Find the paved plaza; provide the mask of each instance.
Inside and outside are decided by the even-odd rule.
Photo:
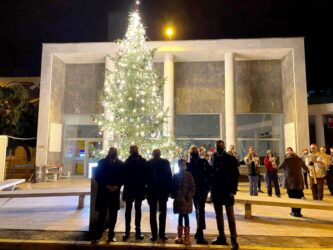
[[[86,196],[84,208],[80,210],[77,209],[77,197],[56,197],[38,198],[0,199],[0,238],[4,239],[61,240],[71,240],[86,241],[89,224],[89,217],[90,197]],[[284,207],[252,206],[252,211],[254,218],[250,220],[244,219],[244,205],[236,204],[235,209],[240,245],[254,247],[259,245],[264,247],[302,247],[312,249],[319,247],[333,247],[333,211],[302,209],[303,218],[296,218],[289,215],[291,209]],[[75,179],[57,181],[32,184],[31,189],[67,187],[90,187],[90,181],[86,179]],[[215,219],[215,215],[212,204],[207,204],[206,212],[207,228],[206,233],[210,239],[217,234]],[[177,216],[172,213],[172,200],[169,199],[166,232],[172,237],[176,234]],[[148,238],[150,230],[149,223],[149,208],[145,201],[143,205],[142,229]],[[118,240],[122,239],[120,233],[124,231],[124,209],[121,209],[118,215],[118,220],[116,228]],[[240,183],[238,197],[249,197],[247,187],[248,183]],[[193,212],[190,217],[191,223],[191,233],[195,232],[195,218]],[[333,197],[325,189],[325,200],[333,203]],[[311,190],[305,190],[305,197],[311,201]],[[282,199],[286,199],[287,195],[282,188]],[[22,184],[18,188],[25,189],[27,184]],[[267,193],[261,194],[259,196],[267,196]],[[270,199],[280,199],[274,196]],[[228,229],[225,234],[229,234]],[[174,240],[169,240],[171,244]]]

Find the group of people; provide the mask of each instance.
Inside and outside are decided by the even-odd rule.
[[[304,198],[304,186],[308,189],[308,175],[309,175],[311,191],[312,191],[313,200],[322,200],[324,196],[324,186],[325,180],[332,196],[333,194],[333,146],[330,150],[330,155],[326,154],[326,148],[321,146],[319,151],[317,144],[310,144],[310,153],[307,149],[303,149],[301,155],[298,157],[291,147],[286,148],[284,161],[279,165],[278,160],[273,154],[271,150],[268,150],[264,159],[264,163],[266,170],[266,176],[265,176],[268,195],[272,197],[272,182],[275,189],[275,193],[277,197],[281,196],[279,179],[278,178],[278,171],[283,168],[284,172],[284,185],[290,198]],[[260,182],[259,178],[261,175],[259,169],[259,157],[255,152],[254,148],[251,145],[248,150],[248,154],[245,156],[244,161],[248,169],[249,185],[250,195],[257,196]],[[292,208],[291,215],[297,217],[302,217],[301,209],[297,208]]]
[[[134,144],[130,148],[130,155],[124,162],[117,158],[117,148],[111,147],[106,158],[99,161],[95,176],[98,187],[96,201],[96,209],[98,213],[98,220],[94,229],[92,242],[97,243],[100,239],[104,230],[105,219],[107,210],[109,210],[109,223],[108,242],[116,241],[114,230],[120,205],[121,186],[124,185],[122,197],[126,204],[125,215],[125,231],[123,235],[123,241],[129,240],[131,228],[131,213],[134,202],[135,214],[135,238],[141,241],[144,237],[141,232],[141,209],[142,201],[147,198],[150,210],[151,241],[168,239],[165,233],[167,210],[167,201],[170,196],[173,200],[173,212],[178,215],[178,221],[176,243],[190,244],[190,230],[189,215],[192,211],[193,204],[195,209],[197,228],[194,238],[198,244],[209,244],[203,235],[206,227],[205,218],[205,205],[209,191],[210,192],[216,215],[216,222],[219,235],[211,244],[218,245],[228,245],[224,228],[223,207],[225,207],[229,226],[232,249],[238,249],[236,226],[234,212],[234,197],[238,189],[239,161],[233,156],[226,152],[224,142],[219,139],[216,143],[216,151],[210,156],[210,163],[195,144],[190,147],[188,159],[178,159],[179,172],[173,175],[168,160],[161,158],[161,151],[157,149],[153,150],[151,159],[147,161],[139,153],[138,147]],[[159,219],[157,224],[157,212],[159,208]]]
[[[178,222],[176,243],[190,244],[190,230],[189,215],[192,211],[193,204],[195,209],[197,228],[194,238],[198,244],[209,244],[203,235],[206,228],[205,217],[205,205],[209,191],[216,215],[216,221],[219,235],[211,244],[222,245],[227,245],[224,227],[223,206],[225,207],[229,226],[232,249],[238,249],[236,226],[234,212],[234,196],[237,194],[240,160],[234,146],[230,146],[227,152],[223,141],[219,140],[216,143],[216,150],[210,154],[202,148],[192,145],[189,150],[189,157],[178,159],[179,172],[173,175],[168,160],[161,158],[161,150],[155,149],[152,153],[152,158],[148,161],[139,154],[138,146],[134,145],[130,147],[129,156],[124,162],[118,159],[117,148],[110,147],[107,157],[99,161],[95,176],[98,187],[96,202],[96,209],[98,213],[98,218],[96,226],[93,231],[93,243],[98,242],[104,230],[105,219],[107,211],[109,211],[109,223],[108,242],[116,241],[114,231],[120,206],[121,187],[123,186],[122,198],[126,205],[125,214],[125,231],[123,235],[123,241],[129,240],[131,228],[131,216],[133,205],[135,209],[135,239],[140,240],[144,239],[141,230],[141,211],[142,201],[147,198],[150,210],[151,241],[168,239],[165,233],[167,210],[167,202],[170,196],[173,200],[173,212],[178,215]],[[330,150],[330,155],[326,154],[324,146],[319,149],[316,144],[310,144],[310,152],[304,150],[299,158],[290,146],[285,150],[286,156],[280,166],[272,151],[268,150],[263,162],[266,169],[265,177],[268,195],[272,196],[273,185],[277,197],[281,196],[278,178],[278,170],[284,169],[284,185],[290,198],[304,198],[304,184],[308,188],[307,177],[309,173],[311,188],[314,200],[322,200],[325,179],[332,195],[333,195],[333,146]],[[261,175],[259,169],[260,163],[259,156],[251,145],[244,159],[247,168],[250,196],[256,196],[260,191]],[[301,208],[291,208],[291,216],[302,217]],[[159,216],[157,224],[157,213],[159,209]]]

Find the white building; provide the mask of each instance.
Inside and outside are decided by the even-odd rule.
[[[214,145],[214,141],[221,138],[226,141],[226,145],[235,144],[242,156],[246,151],[248,146],[253,145],[262,156],[269,148],[282,157],[285,146],[292,146],[296,152],[309,145],[309,129],[304,49],[304,38],[273,38],[269,39],[206,40],[186,41],[168,41],[148,42],[148,47],[157,48],[155,59],[155,68],[167,79],[164,89],[164,105],[169,108],[169,129],[175,136],[178,143],[186,146],[193,143],[209,147]],[[94,151],[102,147],[104,137],[99,132],[97,125],[92,120],[92,115],[103,111],[99,103],[98,93],[103,87],[105,67],[112,69],[112,63],[106,55],[113,55],[117,50],[116,43],[77,43],[75,44],[44,44],[43,48],[40,90],[40,100],[36,164],[37,166],[63,162],[67,170],[74,174],[88,174],[88,163],[94,161]]]

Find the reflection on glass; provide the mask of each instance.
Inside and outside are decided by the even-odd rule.
[[[281,114],[237,114],[237,126],[238,138],[273,138],[280,139],[281,129]]]
[[[220,116],[217,114],[193,114],[189,115],[176,115],[175,123],[176,127],[175,133],[177,138],[218,138],[220,135]]]
[[[265,156],[268,149],[272,150],[274,154],[279,158],[282,154],[283,147],[281,138],[282,134],[281,119],[281,114],[237,114],[237,126],[238,142],[237,149],[240,156],[242,160],[245,157],[248,151],[248,146],[253,146],[259,155],[261,160]]]

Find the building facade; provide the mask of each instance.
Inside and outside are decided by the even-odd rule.
[[[296,152],[309,145],[309,135],[304,46],[304,38],[272,38],[268,39],[205,40],[187,41],[168,41],[148,42],[148,47],[157,49],[154,60],[154,67],[166,80],[163,96],[164,106],[169,109],[168,118],[168,132],[175,136],[178,144],[187,147],[192,144],[203,145],[208,148],[214,146],[215,139],[224,139],[227,145],[235,144],[242,157],[246,152],[248,146],[253,145],[260,154],[264,155],[267,149],[272,149],[280,158],[284,153],[284,146],[292,146]],[[103,135],[93,121],[92,115],[104,112],[99,100],[99,94],[103,87],[105,70],[113,67],[108,55],[114,55],[118,49],[116,43],[79,43],[75,44],[43,44],[40,96],[36,165],[64,163],[66,171],[76,174],[89,175],[90,170],[89,163],[95,162],[95,155],[103,146]]]

